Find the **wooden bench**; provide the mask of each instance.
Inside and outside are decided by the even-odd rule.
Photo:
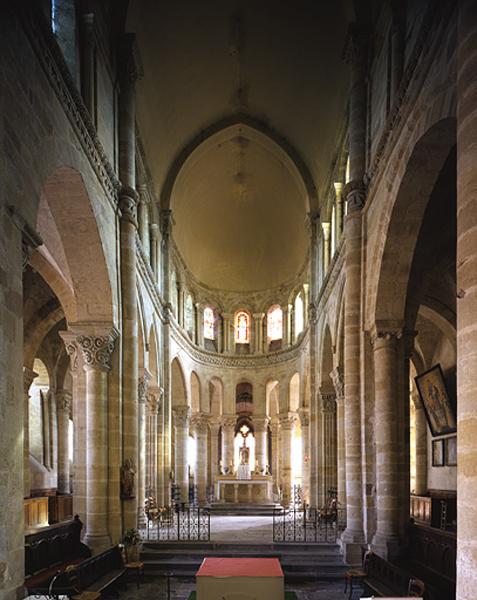
[[[123,585],[123,577],[127,571],[124,564],[121,548],[117,545],[87,559],[76,565],[63,576],[59,577],[51,592],[55,594],[66,594],[70,596],[77,596],[86,597],[88,593],[96,593],[104,597],[115,597],[117,594],[117,589]]]
[[[82,524],[77,515],[71,522],[49,527],[25,536],[25,585],[30,595],[43,595],[47,593],[52,579],[57,573],[65,570],[68,566],[77,564],[91,556],[90,549],[80,541]]]
[[[385,560],[372,552],[367,562],[367,573],[363,580],[365,588],[372,594],[380,596],[406,596],[408,591],[409,582],[413,575],[396,565]]]

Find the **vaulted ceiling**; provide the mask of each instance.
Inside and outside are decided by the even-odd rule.
[[[348,0],[325,1],[301,0],[290,2],[239,0],[185,0],[174,2],[151,0],[130,0],[127,29],[136,33],[145,75],[138,84],[137,117],[157,195],[163,196],[168,175],[184,148],[214,124],[237,113],[249,115],[286,142],[307,170],[319,196],[324,187],[345,115],[348,84],[347,68],[341,57],[347,27],[351,16]],[[263,289],[285,281],[302,266],[306,255],[307,235],[305,225],[310,200],[295,179],[287,162],[255,141],[252,135],[235,131],[223,145],[213,144],[194,161],[187,161],[172,188],[171,203],[175,221],[174,235],[179,248],[193,274],[211,287],[242,290]]]

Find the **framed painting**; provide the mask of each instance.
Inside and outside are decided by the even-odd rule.
[[[433,437],[456,432],[456,419],[446,388],[442,370],[439,364],[427,371],[415,377],[415,380],[431,432]]]
[[[444,442],[443,438],[438,440],[432,440],[432,466],[436,467],[440,467],[444,466]]]
[[[445,466],[457,466],[457,437],[453,436],[445,439]]]

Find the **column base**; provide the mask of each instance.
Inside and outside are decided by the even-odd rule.
[[[345,563],[351,566],[361,566],[363,558],[363,547],[365,544],[364,534],[362,531],[347,529],[343,533],[339,541],[340,546],[344,559]]]
[[[376,533],[372,541],[371,546],[371,550],[376,554],[385,560],[389,560],[397,558],[400,556],[400,544],[398,536],[390,535],[387,536],[382,534]]]
[[[99,535],[86,532],[86,533],[82,542],[88,546],[92,551],[93,554],[96,554],[108,548],[112,545],[111,539],[109,534],[103,534]]]

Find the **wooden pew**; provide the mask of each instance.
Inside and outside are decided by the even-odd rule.
[[[380,596],[403,597],[407,595],[409,581],[412,576],[409,572],[387,561],[373,553],[370,556],[367,563],[367,574],[363,581],[365,586],[365,592],[361,595],[366,596],[366,589],[371,594]]]
[[[25,585],[30,595],[42,595],[47,593],[51,580],[59,571],[63,571],[70,565],[77,564],[92,555],[89,548],[80,541],[82,524],[77,515],[72,521],[56,526],[49,527],[41,531],[25,536]]]

